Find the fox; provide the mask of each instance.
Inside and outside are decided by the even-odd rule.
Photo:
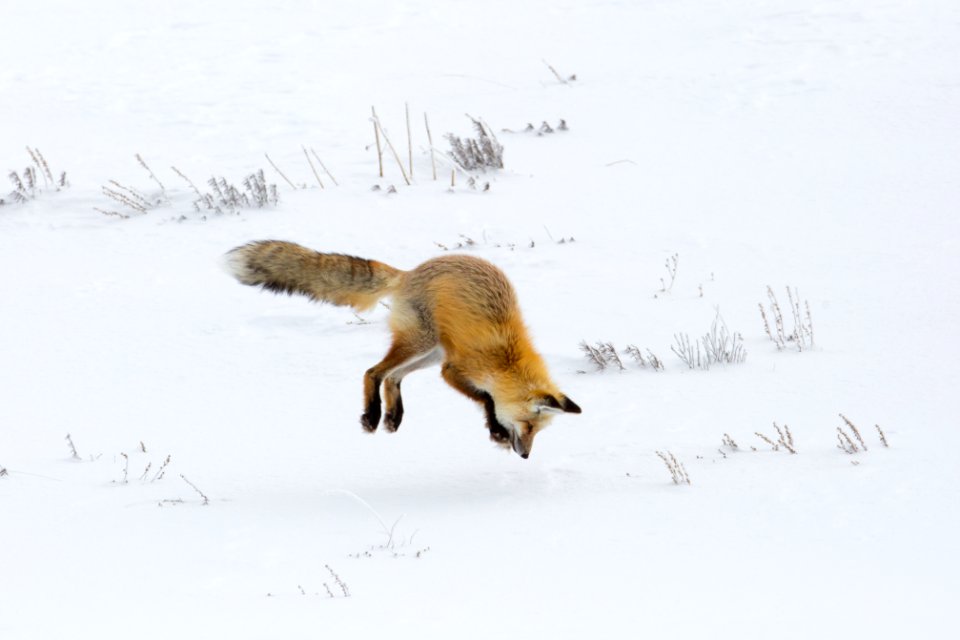
[[[238,246],[224,255],[224,266],[240,283],[272,292],[303,295],[316,302],[350,307],[358,312],[369,311],[383,298],[389,298],[391,343],[382,360],[364,372],[362,428],[368,432],[376,432],[382,416],[386,431],[397,432],[404,414],[400,383],[409,373],[440,364],[441,376],[450,386],[482,407],[491,441],[528,459],[536,436],[559,413],[581,414],[581,408],[557,388],[542,357],[535,349],[521,315],[516,293],[506,275],[490,261],[461,253],[435,257],[406,272],[381,262],[338,253],[322,253],[285,240],[261,240]]]

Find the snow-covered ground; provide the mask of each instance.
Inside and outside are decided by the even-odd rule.
[[[0,12],[0,170],[23,173],[34,147],[70,182],[60,191],[44,183],[29,202],[0,205],[0,467],[0,634],[4,638],[249,638],[730,637],[948,637],[960,588],[957,414],[960,245],[960,6],[951,0],[488,2],[146,2],[12,2]],[[262,238],[288,239],[322,250],[352,253],[407,268],[458,245],[503,267],[518,290],[527,323],[556,380],[585,412],[556,418],[526,461],[489,443],[480,411],[428,369],[404,381],[406,415],[399,433],[364,434],[359,425],[362,373],[382,356],[388,340],[384,308],[365,316],[242,287],[222,272],[218,260],[232,246]],[[433,182],[423,113],[439,150],[449,148],[442,134],[473,135],[468,113],[498,130],[507,168],[449,188],[450,162]],[[279,206],[218,215],[193,209],[194,192],[173,166],[204,191],[212,175],[236,184],[258,169],[280,190]],[[749,352],[745,362],[690,371],[671,351],[676,335],[707,333],[718,311]],[[810,303],[815,347],[777,351],[758,312],[773,286],[792,329],[785,286]],[[389,150],[379,178],[371,105],[406,163],[405,103],[410,107],[414,153],[413,185],[407,187]],[[594,371],[578,346],[611,340],[624,355],[627,371]],[[104,195],[112,180],[162,203],[141,215]],[[847,455],[836,446],[841,412],[857,425],[869,450]],[[302,149],[314,149],[340,185],[318,188]],[[628,343],[657,353],[666,370],[640,369],[623,352]],[[773,423],[789,425],[797,454],[772,450],[755,432],[777,439]],[[684,464],[692,484],[675,485],[656,451],[671,452]],[[538,136],[522,129],[564,119],[570,130]],[[661,290],[673,255],[677,276],[668,293]],[[293,190],[266,160],[265,152],[297,186]],[[136,161],[139,153],[165,189]]]

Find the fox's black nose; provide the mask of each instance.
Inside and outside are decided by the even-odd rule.
[[[529,457],[529,453],[522,453],[521,456],[524,459],[528,459]]]

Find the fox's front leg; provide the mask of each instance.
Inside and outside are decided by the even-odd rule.
[[[462,393],[482,405],[485,412],[487,425],[491,439],[500,444],[508,445],[511,441],[510,430],[499,422],[496,415],[496,407],[492,395],[476,387],[453,365],[447,363],[442,366],[442,376],[449,384]]]

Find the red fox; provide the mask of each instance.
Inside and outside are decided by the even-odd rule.
[[[364,374],[364,411],[359,421],[367,432],[376,431],[381,418],[381,384],[385,403],[384,424],[389,431],[397,431],[404,413],[400,385],[407,373],[440,363],[442,376],[452,387],[483,406],[491,440],[527,459],[535,437],[556,413],[581,413],[581,408],[559,390],[550,377],[542,357],[535,351],[523,322],[513,287],[500,269],[483,259],[464,255],[449,255],[432,259],[407,272],[380,262],[341,254],[317,252],[290,242],[267,240],[236,247],[226,255],[226,267],[241,283],[280,293],[298,293],[320,301],[364,311],[373,307],[381,297],[392,296],[390,320],[392,343],[384,358]]]

